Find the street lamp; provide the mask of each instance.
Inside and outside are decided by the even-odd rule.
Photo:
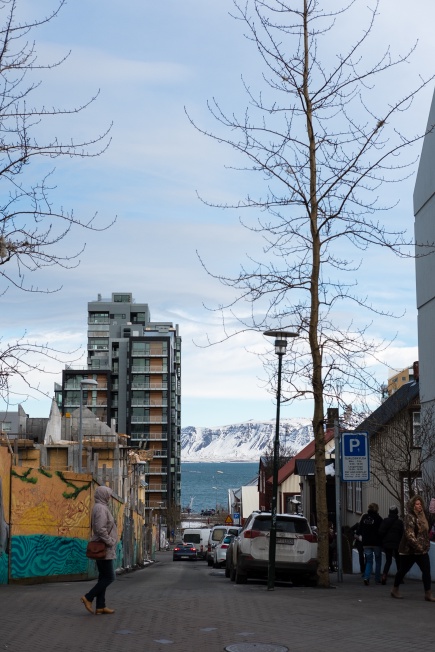
[[[267,590],[274,590],[275,580],[276,537],[277,521],[278,472],[279,456],[279,436],[280,414],[281,385],[282,365],[282,358],[286,351],[287,345],[287,338],[297,337],[297,333],[277,330],[270,330],[263,333],[266,337],[273,337],[275,340],[275,352],[278,358],[277,399],[276,423],[273,453],[273,478],[272,495],[271,524],[269,546],[268,575],[268,581]]]
[[[92,379],[88,379],[84,378],[85,379],[80,380],[80,400],[79,423],[79,472],[81,473],[83,472],[82,465],[82,446],[83,438],[82,423],[83,401],[83,386],[89,385],[92,386],[97,386],[98,384],[96,380]]]

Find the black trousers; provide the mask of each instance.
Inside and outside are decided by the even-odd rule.
[[[428,553],[423,554],[407,555],[400,555],[400,566],[394,580],[394,587],[398,588],[401,582],[407,573],[416,562],[422,572],[422,578],[425,591],[431,590],[431,576],[430,561]]]
[[[383,571],[383,574],[388,575],[391,565],[393,557],[394,557],[396,564],[396,568],[398,572],[400,565],[400,556],[397,549],[388,548],[384,548],[385,558],[385,563]]]
[[[102,560],[96,560],[97,567],[99,572],[98,580],[94,587],[84,596],[91,603],[95,597],[96,599],[96,609],[100,609],[106,607],[105,598],[106,588],[115,580],[114,560],[100,559]]]

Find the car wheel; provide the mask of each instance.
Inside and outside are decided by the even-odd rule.
[[[246,584],[247,582],[247,575],[241,572],[239,566],[237,565],[235,572],[235,583],[238,584]]]
[[[225,576],[226,578],[230,578],[230,569],[231,568],[227,567],[225,569]]]
[[[208,559],[207,562],[207,563],[210,568],[213,564],[213,560],[212,559]]]

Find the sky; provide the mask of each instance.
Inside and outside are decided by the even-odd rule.
[[[248,102],[241,81],[242,74],[251,83],[259,83],[258,56],[252,44],[244,38],[243,25],[231,17],[232,0],[167,0],[163,3],[130,0],[124,3],[104,0],[70,0],[55,19],[34,34],[40,61],[55,61],[71,51],[64,65],[38,73],[42,82],[34,97],[48,106],[78,106],[100,91],[96,100],[84,112],[36,127],[41,135],[51,129],[61,137],[95,137],[112,124],[109,147],[99,158],[36,162],[30,169],[35,178],[55,165],[51,200],[85,219],[97,213],[97,225],[115,224],[105,231],[87,232],[76,229],[58,246],[61,253],[74,253],[87,243],[77,268],[39,270],[30,280],[41,287],[60,288],[56,293],[24,293],[10,286],[1,296],[0,327],[4,343],[24,335],[31,341],[48,344],[62,351],[74,351],[74,365],[85,359],[87,302],[122,291],[132,292],[136,301],[149,303],[152,320],[178,323],[182,341],[182,426],[213,427],[246,421],[273,419],[275,408],[258,355],[272,345],[261,334],[250,332],[208,348],[207,337],[222,339],[222,328],[218,314],[208,309],[230,300],[229,290],[205,272],[197,253],[216,274],[234,273],[247,254],[258,252],[263,244],[239,224],[237,211],[210,208],[198,199],[198,194],[212,202],[242,199],[241,188],[252,182],[230,168],[238,163],[232,151],[198,133],[187,120],[186,111],[204,128],[214,127],[206,102],[215,97],[229,110],[242,111]],[[390,369],[402,369],[418,359],[414,267],[412,260],[387,258],[383,251],[368,253],[359,273],[359,282],[369,296],[403,315],[397,320],[379,319],[372,324],[374,337],[395,337],[375,373],[386,380]],[[434,0],[420,0],[411,12],[406,0],[383,0],[373,40],[374,52],[391,42],[395,53],[419,40],[413,60],[392,79],[393,87],[416,85],[419,76],[433,75],[433,29],[435,10]],[[62,362],[46,361],[46,374],[30,374],[28,379],[42,390],[26,399],[26,388],[16,380],[11,385],[29,416],[48,416],[54,381],[61,382]],[[396,187],[394,221],[413,231],[412,195],[416,168],[410,179]],[[426,125],[433,89],[432,84],[414,101],[404,119],[420,133]],[[345,44],[363,23],[366,1],[357,0],[354,12],[340,38]],[[36,10],[47,13],[54,4],[51,0],[17,0],[21,17],[34,18]],[[281,409],[284,417],[310,417],[311,404],[300,402]],[[377,92],[389,94],[387,85]],[[330,0],[331,8],[342,4]]]

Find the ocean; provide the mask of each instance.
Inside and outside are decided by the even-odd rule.
[[[228,463],[222,462],[218,463],[192,462],[183,462],[181,466],[181,503],[183,510],[190,506],[193,512],[198,513],[202,510],[213,509],[221,509],[228,510],[228,489],[237,489],[251,481],[258,473],[258,463]]]

